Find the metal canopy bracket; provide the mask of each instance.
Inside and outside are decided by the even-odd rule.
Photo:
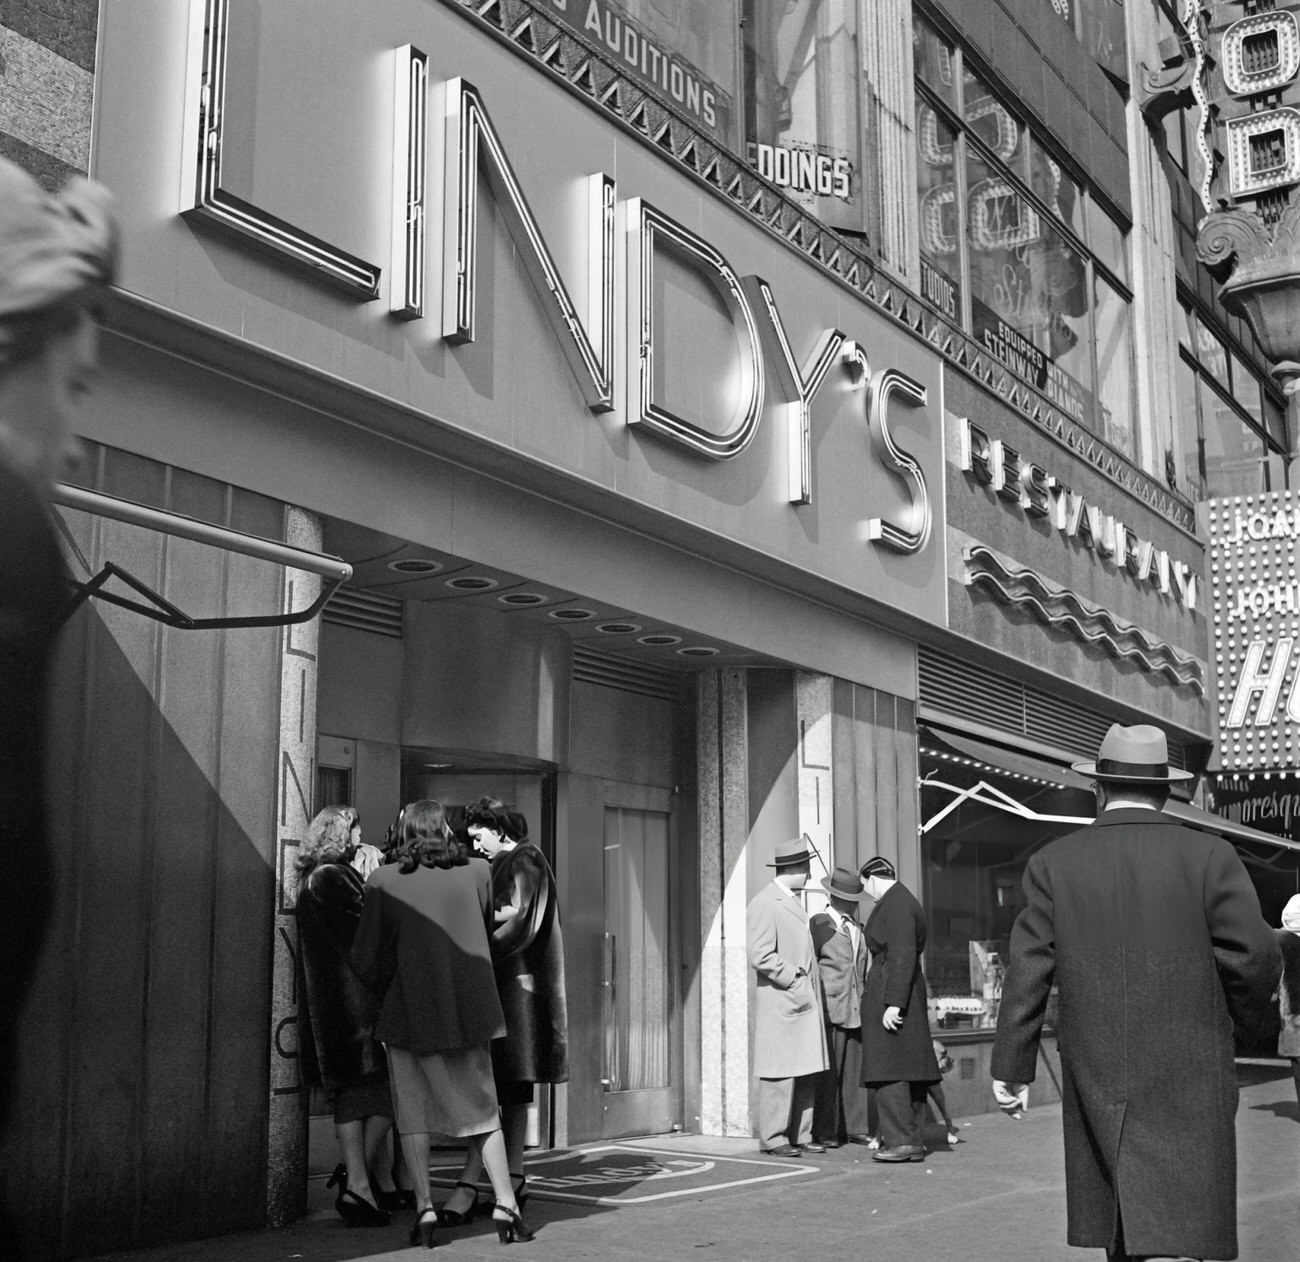
[[[264,615],[198,618],[189,615],[118,564],[108,562],[86,582],[71,581],[75,590],[59,618],[60,626],[92,596],[181,630],[279,627],[299,624],[315,618],[341,585],[351,577],[352,567],[341,559],[300,548],[74,486],[59,483],[50,495],[53,504],[97,515],[317,575],[323,580],[321,591],[311,604],[300,610]],[[139,600],[104,589],[106,584],[115,577],[144,599]],[[89,569],[60,514],[54,518],[83,564]]]

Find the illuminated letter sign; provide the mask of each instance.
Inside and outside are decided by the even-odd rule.
[[[867,389],[866,418],[873,445],[887,466],[911,487],[911,503],[901,523],[882,518],[871,518],[868,523],[868,538],[901,553],[915,553],[925,546],[932,528],[932,514],[927,486],[922,469],[916,460],[895,442],[889,424],[890,401],[897,395],[909,407],[925,406],[928,396],[924,387],[898,370],[888,368],[872,375],[865,351],[857,343],[847,343],[844,354],[846,361],[856,366]]]
[[[788,441],[788,498],[793,505],[811,503],[811,431],[810,404],[836,359],[845,341],[845,335],[836,328],[825,331],[813,351],[803,372],[798,367],[770,288],[766,282],[757,276],[748,276],[741,283],[753,306],[764,312],[767,318],[763,323],[764,343],[775,364],[778,381],[788,402],[785,406]]]
[[[394,141],[392,209],[393,213],[390,311],[401,319],[418,319],[423,316],[424,304],[426,158],[427,136],[427,60],[424,54],[407,44],[396,51],[394,77]]]
[[[613,410],[613,300],[615,183],[607,174],[593,175],[588,182],[590,215],[598,230],[590,234],[594,253],[589,275],[600,280],[591,286],[592,312],[600,334],[599,351],[593,344],[551,256],[476,88],[459,77],[446,84],[446,194],[444,200],[444,245],[443,336],[456,344],[474,341],[477,227],[477,191],[481,157],[485,159],[486,176],[522,261],[541,296],[545,313],[564,351],[590,410],[600,413]]]
[[[186,216],[242,236],[265,251],[304,268],[364,300],[378,297],[381,268],[350,254],[227,192],[221,185],[222,150],[227,68],[228,0],[191,0],[183,139],[185,162],[179,210]]]
[[[701,238],[639,198],[627,202],[629,246],[629,319],[635,321],[636,341],[630,356],[628,420],[691,450],[714,459],[731,459],[744,451],[758,431],[765,390],[764,367],[756,318],[734,271],[721,254]],[[653,396],[655,346],[653,333],[654,259],[659,248],[671,253],[715,289],[735,323],[742,323],[746,334],[739,375],[739,406],[730,428],[721,433],[707,430],[657,404]]]

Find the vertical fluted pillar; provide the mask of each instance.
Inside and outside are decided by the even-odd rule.
[[[869,166],[867,176],[878,200],[877,250],[886,266],[914,289],[918,283],[919,239],[917,221],[915,119],[913,76],[912,11],[910,0],[859,0],[859,32],[864,75],[863,119],[868,149],[875,154],[874,172]]]

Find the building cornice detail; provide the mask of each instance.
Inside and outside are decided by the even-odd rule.
[[[1106,441],[1064,413],[1034,387],[1012,374],[975,340],[886,273],[853,241],[826,227],[741,160],[679,116],[648,87],[624,75],[614,60],[570,29],[553,23],[531,0],[441,0],[489,32],[518,55],[546,71],[786,245],[937,351],[948,363],[997,396],[1003,403],[1093,466],[1130,495],[1188,534],[1195,535],[1194,506],[1151,476]]]

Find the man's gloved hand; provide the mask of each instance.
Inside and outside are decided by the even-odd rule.
[[[1009,1083],[994,1079],[992,1084],[994,1097],[1001,1111],[1014,1120],[1020,1120],[1027,1108],[1028,1084]]]

